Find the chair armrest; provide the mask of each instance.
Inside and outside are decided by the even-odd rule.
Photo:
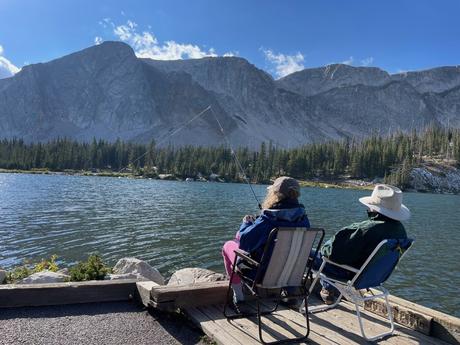
[[[241,258],[246,261],[255,266],[259,266],[259,262],[258,262],[253,259],[249,257],[249,253],[246,252],[240,249],[235,249],[234,251],[236,255],[237,256]]]
[[[336,263],[332,261],[326,257],[322,257],[322,261],[323,260],[329,264],[339,267],[344,269],[355,273],[359,272],[359,269],[357,269],[353,267],[346,265]]]

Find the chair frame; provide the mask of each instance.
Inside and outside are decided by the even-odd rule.
[[[388,298],[389,294],[388,290],[383,287],[382,284],[372,288],[378,292],[376,295],[373,291],[371,296],[362,295],[359,290],[354,287],[354,284],[366,267],[383,245],[387,244],[388,238],[380,242],[359,269],[346,265],[336,263],[325,257],[322,257],[322,263],[309,289],[309,293],[312,292],[318,280],[326,282],[336,288],[341,293],[336,301],[330,305],[322,305],[304,309],[311,313],[328,310],[337,306],[343,297],[354,304],[362,336],[368,341],[374,341],[393,334],[395,328],[392,311]],[[387,318],[390,324],[389,330],[370,337],[366,335],[360,311],[359,306],[367,301],[373,300],[382,297],[384,298],[388,317]],[[331,278],[322,273],[326,264],[333,265],[354,273],[354,277],[346,282],[337,279]],[[398,260],[397,265],[413,244],[413,240],[408,248],[402,253]],[[366,291],[370,291],[370,286]]]
[[[262,316],[270,314],[276,311],[282,299],[288,299],[303,298],[304,305],[308,306],[309,289],[306,285],[307,279],[311,274],[313,260],[309,255],[304,271],[302,282],[300,286],[289,287],[300,289],[301,292],[297,294],[282,295],[288,287],[274,288],[265,288],[262,283],[266,271],[269,267],[262,268],[266,260],[270,260],[271,256],[270,248],[272,243],[276,238],[280,227],[272,229],[265,245],[261,260],[259,262],[250,257],[250,254],[240,249],[235,250],[235,258],[227,292],[227,297],[223,312],[227,319],[235,319],[253,316],[257,316],[258,324],[259,338],[262,343],[270,345],[282,343],[305,341],[308,337],[310,332],[308,313],[305,313],[306,323],[307,329],[306,334],[300,337],[271,342],[266,342],[263,338],[262,332],[263,328]],[[231,282],[235,274],[239,275],[243,284],[256,300],[257,306],[257,311],[252,313],[242,312],[234,314],[229,314],[227,312],[232,290],[231,286]],[[257,269],[254,280],[244,276],[238,269],[238,260],[248,263]],[[318,234],[321,234],[316,246],[315,255],[318,253],[325,235],[325,230],[321,228],[308,228],[304,227],[305,231],[311,231],[317,233],[310,250],[314,247],[314,243],[317,239]],[[261,302],[264,301],[275,301],[274,307],[265,311],[261,311]],[[259,290],[265,290],[276,291],[272,297],[260,297]]]

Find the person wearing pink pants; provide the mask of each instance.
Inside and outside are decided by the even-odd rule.
[[[247,252],[253,258],[257,261],[260,261],[266,242],[272,229],[279,227],[311,227],[303,205],[298,203],[298,198],[300,195],[300,188],[299,184],[295,179],[288,177],[278,177],[272,186],[268,187],[268,193],[262,205],[263,209],[260,216],[256,218],[251,215],[246,215],[234,239],[226,242],[222,248],[222,252],[227,278],[231,277],[235,255],[234,251],[239,248]],[[244,296],[241,281],[238,275],[234,275],[231,282],[234,295],[234,303],[244,301]]]

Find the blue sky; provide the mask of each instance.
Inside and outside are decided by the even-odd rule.
[[[74,0],[0,0],[0,78],[13,73],[26,64],[48,61],[106,40],[122,40],[132,45],[139,56],[166,59],[198,57],[209,55],[237,55],[245,58],[260,68],[267,70],[276,78],[299,69],[339,62],[360,66],[376,66],[392,72],[424,69],[444,65],[460,65],[460,0],[416,0],[354,1],[350,0],[284,1],[241,0],[222,1],[200,0],[102,1]]]

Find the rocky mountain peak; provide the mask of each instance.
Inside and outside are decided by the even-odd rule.
[[[390,81],[390,76],[387,72],[375,67],[356,67],[344,64],[333,64],[322,67],[316,68],[308,68],[291,74],[276,81],[278,86],[287,90],[298,93],[304,96],[310,96],[330,90],[337,87],[341,87],[358,85],[375,86],[380,86]]]
[[[210,57],[199,59],[164,61],[137,58],[132,48],[122,42],[106,42],[49,62],[27,66],[14,77],[0,80],[0,138],[21,137],[28,141],[44,141],[59,137],[67,137],[82,141],[90,141],[94,137],[113,141],[117,139],[144,142],[154,139],[165,144],[186,145],[218,145],[225,142],[213,115],[219,119],[233,144],[258,148],[262,141],[269,141],[281,147],[292,147],[310,142],[349,137],[362,137],[375,133],[386,134],[396,130],[408,131],[422,128],[430,124],[460,126],[460,70],[458,66],[436,68],[431,70],[392,75],[376,67],[356,67],[340,64],[302,70],[277,80],[241,57]],[[189,124],[191,118],[210,105],[213,110]],[[171,134],[186,124],[178,136]]]

